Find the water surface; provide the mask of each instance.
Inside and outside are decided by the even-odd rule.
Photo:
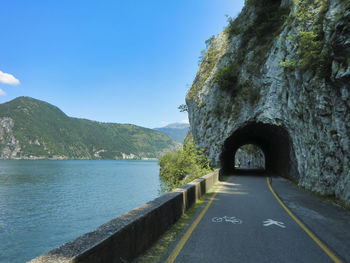
[[[156,161],[125,161],[121,160],[115,161],[67,160],[60,161],[44,160],[0,160],[0,262],[24,262],[33,258],[76,238],[80,235],[93,230],[102,224],[116,217],[157,197],[161,194],[161,184],[159,176],[159,167]]]

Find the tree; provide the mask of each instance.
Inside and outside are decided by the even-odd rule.
[[[182,104],[178,106],[178,108],[180,111],[181,112],[188,112],[188,106],[186,104]]]

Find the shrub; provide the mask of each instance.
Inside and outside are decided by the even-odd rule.
[[[325,14],[329,7],[329,2],[324,0],[313,1],[303,0],[299,4],[294,14],[295,20],[301,29],[301,30],[290,38],[295,42],[296,50],[295,54],[289,59],[281,62],[280,65],[285,68],[295,70],[293,69],[303,70],[310,69],[315,70],[319,75],[324,77],[328,74],[330,66],[330,53],[324,46],[324,41],[323,22]]]
[[[236,62],[230,61],[228,64],[215,73],[214,80],[219,85],[221,89],[225,91],[231,95],[231,97],[235,97],[239,90],[238,80],[239,72],[239,68]]]
[[[192,138],[186,141],[181,149],[177,151],[170,152],[161,157],[159,161],[160,169],[160,176],[163,181],[163,190],[168,191],[185,184],[210,172],[211,170],[209,165],[209,161],[207,157],[204,153],[203,149],[199,149],[194,143]]]
[[[213,34],[210,38],[205,41],[206,47],[206,49],[207,51],[212,44],[215,39],[215,37]]]
[[[231,17],[227,15],[227,19],[228,25],[224,30],[227,35],[228,33],[229,38],[234,37],[232,36],[237,35],[241,33],[242,31],[238,24],[238,20]]]
[[[240,26],[240,16],[234,20],[230,16],[228,19],[228,25],[225,30],[229,37],[239,34],[241,35],[241,40],[237,52],[234,54],[234,58],[225,66],[220,69],[214,76],[214,81],[219,84],[220,88],[230,94],[232,99],[244,88],[239,82],[240,65],[245,64],[247,54],[252,50],[254,50],[254,62],[248,65],[247,70],[250,74],[254,75],[259,74],[260,70],[264,65],[271,46],[274,40],[281,31],[282,26],[291,8],[281,8],[279,0],[247,0],[246,5],[254,6],[256,15],[254,21],[249,25]],[[250,89],[250,104],[253,105],[259,98],[259,90],[255,89]]]
[[[318,35],[314,32],[305,32],[303,31],[299,33],[297,41],[297,55],[299,58],[300,68],[304,69],[307,67],[313,67],[318,64],[320,60],[320,56],[323,44],[323,41],[318,40]]]
[[[215,49],[212,44],[214,38],[211,38],[206,41],[207,47],[204,51],[203,49],[199,58],[200,69],[198,71],[191,87],[186,97],[189,98],[193,98],[198,91],[201,90],[204,84],[208,78],[211,72],[219,58],[221,57],[220,52],[222,53],[222,51],[218,50]]]

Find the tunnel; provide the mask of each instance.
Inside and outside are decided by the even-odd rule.
[[[221,172],[224,174],[238,173],[238,169],[235,166],[235,154],[240,147],[247,144],[252,144],[258,146],[263,151],[265,158],[265,168],[264,173],[288,177],[292,179],[297,179],[298,177],[295,155],[292,142],[288,132],[284,127],[256,122],[251,122],[233,132],[224,142],[223,148],[220,157]]]
[[[235,154],[235,167],[244,167],[250,169],[258,169],[265,170],[265,157],[263,152],[260,148],[260,147],[253,144],[245,144],[238,149]]]

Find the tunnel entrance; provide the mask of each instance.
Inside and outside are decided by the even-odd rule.
[[[265,161],[264,173],[277,174],[281,176],[297,179],[298,175],[296,165],[296,160],[291,139],[287,130],[283,127],[274,125],[254,122],[251,122],[235,131],[232,135],[227,138],[224,143],[223,149],[220,156],[221,170],[224,174],[237,173],[241,171],[235,165],[235,157],[239,148],[245,145],[251,144],[260,148],[264,155]]]
[[[252,144],[248,144],[241,146],[235,153],[235,158],[234,156],[235,164],[235,168],[252,169],[256,169],[265,170],[265,156],[263,152],[259,147],[259,146]]]

